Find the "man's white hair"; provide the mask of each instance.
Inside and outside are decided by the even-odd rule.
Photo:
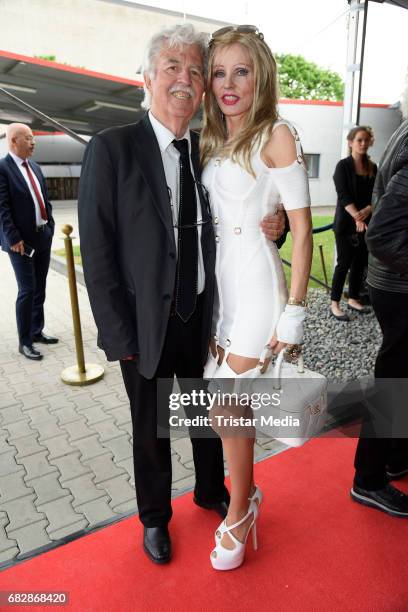
[[[197,45],[202,53],[204,70],[206,65],[208,41],[209,35],[202,32],[198,32],[192,24],[187,23],[177,24],[171,27],[165,28],[153,35],[148,44],[145,52],[142,71],[144,75],[146,72],[152,80],[155,77],[156,67],[158,57],[163,48],[178,48],[184,45]],[[151,102],[150,93],[144,85],[144,99],[141,105],[146,110],[150,108]]]
[[[407,72],[404,91],[403,91],[401,99],[401,111],[404,119],[408,119],[408,70]]]

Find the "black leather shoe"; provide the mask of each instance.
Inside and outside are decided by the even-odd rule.
[[[216,512],[220,517],[224,519],[227,515],[228,511],[228,503],[225,501],[215,502],[211,503],[198,501],[194,496],[193,500],[196,505],[207,510],[211,510]]]
[[[144,533],[143,546],[147,555],[154,563],[161,564],[169,562],[171,558],[171,542],[169,532],[167,526],[165,527],[144,527]]]
[[[49,336],[42,332],[39,334],[34,336],[33,338],[33,342],[37,343],[50,344],[55,344],[59,342],[59,339],[55,337]]]
[[[352,499],[357,502],[377,509],[395,517],[404,517],[408,518],[408,496],[388,483],[383,489],[371,491],[360,488],[354,484],[350,492]]]
[[[33,348],[32,346],[20,345],[19,348],[19,352],[23,355],[28,359],[35,360],[39,360],[43,359],[43,355],[38,351]]]
[[[336,320],[345,322],[349,322],[350,320],[349,316],[345,313],[342,315],[337,315],[331,310],[330,309],[330,313]]]
[[[363,306],[360,310],[360,308],[357,308],[349,304],[348,303],[348,308],[360,314],[369,314],[371,311],[371,309]]]

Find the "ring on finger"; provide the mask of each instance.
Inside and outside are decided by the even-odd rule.
[[[301,352],[301,346],[298,344],[294,344],[292,345],[287,345],[286,349],[285,350],[285,354],[291,359],[298,359],[299,356]]]

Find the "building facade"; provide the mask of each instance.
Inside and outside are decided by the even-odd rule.
[[[0,47],[5,51],[31,56],[53,56],[61,63],[130,79],[139,79],[145,45],[152,34],[162,27],[182,22],[184,16],[177,12],[154,8],[122,0],[0,0]],[[280,116],[291,121],[299,131],[308,164],[312,202],[313,206],[335,206],[336,196],[332,179],[333,171],[342,151],[342,102],[280,100]],[[40,133],[37,137],[37,147],[33,158],[42,165],[50,190],[51,198],[55,200],[76,199],[81,163],[84,147],[67,136],[59,134],[51,135]],[[369,125],[374,129],[375,143],[370,153],[374,161],[378,161],[390,136],[402,119],[397,109],[383,105],[363,104],[360,123]],[[211,33],[226,23],[186,14],[186,19],[202,31]],[[6,140],[0,136],[0,156],[6,153]]]
[[[333,207],[336,203],[336,194],[332,178],[335,167],[341,156],[342,116],[343,108],[341,103],[294,100],[281,100],[280,105],[280,113],[282,117],[291,121],[299,132],[308,167],[312,206],[317,207]],[[34,159],[41,165],[47,180],[51,199],[56,200],[76,199],[84,146],[64,134],[56,134],[36,133],[37,144]],[[401,115],[397,109],[379,105],[364,104],[361,110],[361,125],[370,125],[374,131],[375,141],[370,153],[372,159],[378,163],[389,137],[401,122]],[[0,157],[6,153],[6,141],[0,138]]]
[[[332,178],[335,167],[342,155],[343,106],[341,102],[307,101],[303,100],[280,100],[280,113],[282,117],[291,121],[299,132],[304,151],[307,157],[312,206],[334,206],[336,202],[336,194]],[[374,144],[369,153],[374,162],[378,162],[391,135],[401,122],[401,115],[398,109],[386,105],[370,104],[362,104],[360,116],[360,125],[366,125],[371,126],[374,132]]]
[[[78,67],[132,79],[139,78],[146,43],[151,36],[161,28],[182,22],[185,15],[179,12],[150,7],[124,0],[0,0],[0,49],[30,56],[54,56],[56,61]],[[216,19],[210,20],[187,14],[185,18],[201,31],[210,33],[227,24]]]

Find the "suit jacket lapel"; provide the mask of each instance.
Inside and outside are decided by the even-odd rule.
[[[24,186],[25,189],[30,197],[31,199],[31,193],[27,184],[23,177],[23,176],[20,170],[17,165],[14,161],[12,157],[8,154],[6,158],[10,169],[16,181],[20,183],[20,185]]]
[[[195,178],[197,183],[197,190],[199,197],[202,215],[202,219],[206,219],[209,214],[210,216],[208,197],[206,193],[204,193],[204,189],[201,183],[201,169],[199,157],[199,139],[197,134],[193,132],[190,132],[191,136],[191,158],[194,171]]]
[[[191,157],[195,175],[196,181],[201,181],[201,172],[199,160],[199,151],[198,138],[195,133],[190,131],[191,139]]]
[[[145,178],[146,183],[151,192],[154,203],[159,215],[166,227],[170,239],[174,244],[174,235],[173,222],[170,202],[160,149],[152,127],[146,113],[145,117],[136,125],[135,141],[134,144],[138,160],[139,166]]]

